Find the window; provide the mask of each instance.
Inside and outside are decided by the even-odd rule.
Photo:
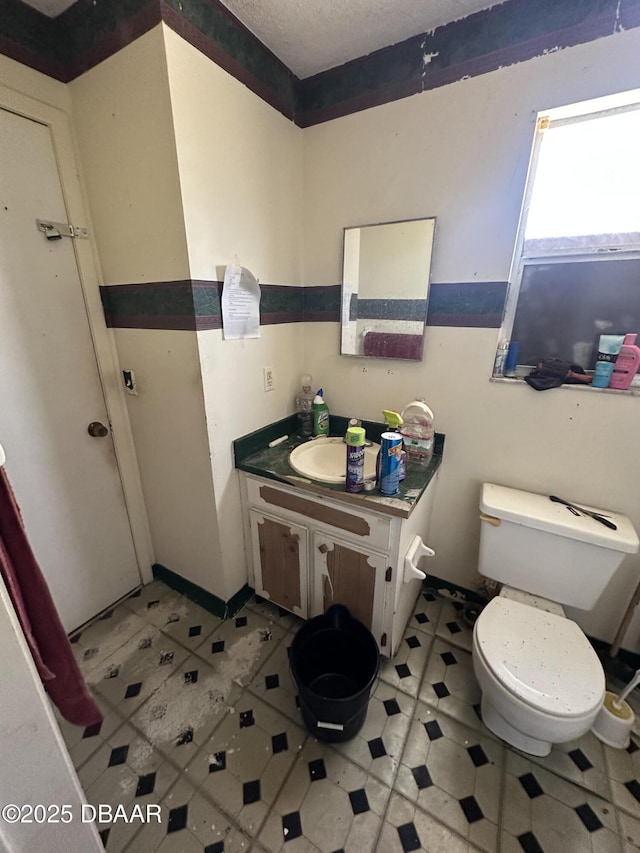
[[[640,333],[640,90],[539,114],[512,271],[510,290],[505,313],[504,336],[520,343],[518,375],[526,375],[540,359],[555,357],[580,364],[586,371],[594,369],[600,334]]]

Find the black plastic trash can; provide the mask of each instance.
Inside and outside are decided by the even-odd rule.
[[[304,624],[296,633],[289,652],[291,673],[298,690],[299,703],[307,729],[319,740],[335,742],[347,741],[355,736],[365,722],[370,693],[379,669],[379,651],[373,635],[362,623],[352,617],[348,609],[342,605],[332,605],[325,614],[314,618]]]

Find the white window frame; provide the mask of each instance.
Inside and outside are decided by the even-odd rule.
[[[511,268],[503,318],[499,340],[510,340],[514,324],[524,270],[529,265],[575,262],[596,262],[609,260],[614,257],[640,260],[640,242],[619,246],[600,246],[551,249],[543,253],[526,253],[524,249],[526,228],[542,141],[546,130],[552,125],[556,127],[603,116],[640,109],[640,89],[629,92],[538,113],[537,117],[522,206]],[[535,365],[519,364],[516,371],[516,377],[524,377]]]

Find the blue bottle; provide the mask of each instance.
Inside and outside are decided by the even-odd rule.
[[[399,491],[400,469],[400,463],[403,443],[402,436],[394,432],[384,432],[381,436],[380,461],[379,492],[385,496],[392,496],[397,495]]]

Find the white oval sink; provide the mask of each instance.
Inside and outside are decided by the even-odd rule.
[[[346,445],[342,438],[336,437],[332,438],[322,437],[307,442],[294,449],[289,456],[289,462],[291,466],[298,474],[321,482],[338,484],[345,482],[346,460]],[[376,461],[379,445],[374,443],[370,446],[365,447],[365,456],[364,479],[375,477],[376,469]]]

